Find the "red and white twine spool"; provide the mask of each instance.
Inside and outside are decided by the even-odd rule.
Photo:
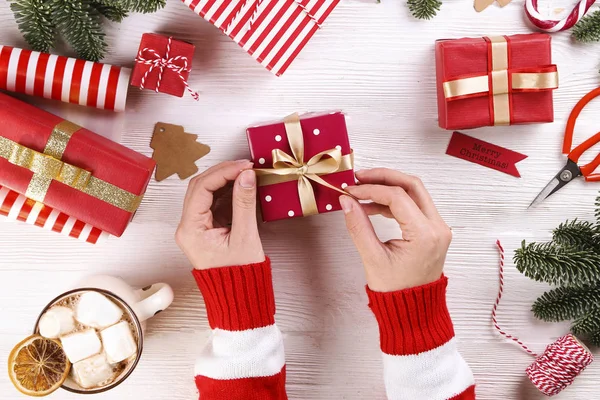
[[[192,97],[197,101],[199,100],[199,94],[191,89],[186,79],[182,73],[185,72],[191,72],[191,68],[188,67],[188,57],[182,56],[170,57],[171,46],[173,38],[169,36],[166,51],[164,57],[155,50],[147,47],[140,50],[135,60],[138,63],[150,66],[141,79],[140,89],[144,89],[146,81],[149,75],[155,67],[159,69],[159,74],[155,90],[158,94],[159,92],[162,80],[165,69],[169,70],[178,75],[181,80]]]
[[[500,255],[499,272],[499,292],[492,311],[492,318],[495,329],[503,336],[517,343],[525,351],[536,358],[535,362],[526,369],[526,373],[531,382],[543,393],[548,396],[556,395],[573,383],[576,377],[589,365],[593,362],[594,358],[590,351],[571,334],[565,335],[546,347],[543,354],[537,355],[516,337],[508,334],[501,329],[497,321],[497,311],[504,289],[504,250],[499,240],[496,243]]]
[[[525,12],[531,22],[538,28],[547,32],[556,32],[569,29],[575,25],[586,14],[589,9],[597,0],[581,0],[568,15],[568,16],[560,20],[555,20],[545,17],[538,12],[538,0],[526,0],[525,5]]]

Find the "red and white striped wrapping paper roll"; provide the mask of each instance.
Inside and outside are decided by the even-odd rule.
[[[72,58],[54,55],[0,45],[0,89],[92,107],[116,111],[124,111],[128,89],[131,70],[129,69]]]
[[[276,0],[262,1],[258,14],[254,15],[259,1],[235,0],[181,0],[193,11],[226,33],[247,52],[269,70],[279,76],[284,73],[292,62],[339,3],[341,0]],[[252,16],[256,17],[252,25],[252,29],[248,29]]]
[[[33,225],[93,244],[95,244],[109,237],[109,235],[101,230],[45,205],[30,199],[20,194],[5,187],[0,186],[0,215],[6,216],[11,220],[21,221],[31,225]]]

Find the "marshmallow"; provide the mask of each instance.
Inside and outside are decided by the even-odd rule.
[[[61,341],[64,351],[72,364],[102,352],[102,344],[95,330],[93,329],[89,329],[84,331],[71,334],[70,335],[61,337]]]
[[[104,353],[102,353],[73,364],[72,370],[75,381],[83,388],[86,389],[106,385],[108,380],[113,377],[113,368],[108,362]]]
[[[104,350],[110,363],[113,364],[126,360],[137,352],[137,346],[128,323],[125,320],[119,323],[101,331],[101,336],[104,347]]]
[[[75,322],[73,316],[73,311],[66,307],[59,306],[49,309],[41,318],[38,325],[40,334],[44,337],[54,339],[67,334],[75,330]]]
[[[81,294],[81,296],[76,306],[75,317],[77,321],[87,326],[100,329],[110,326],[117,323],[122,318],[123,312],[116,304],[103,295],[97,292],[91,291]]]

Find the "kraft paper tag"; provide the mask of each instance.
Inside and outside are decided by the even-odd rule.
[[[150,147],[155,150],[152,157],[156,162],[157,166],[155,177],[156,181],[161,181],[175,174],[177,174],[181,180],[185,180],[198,172],[198,168],[195,164],[196,161],[206,155],[210,152],[210,147],[197,142],[198,135],[189,134],[185,132],[182,126],[163,123],[156,124]]]
[[[463,134],[459,132],[454,132],[451,138],[447,149],[446,154],[474,163],[517,177],[521,176],[515,164],[527,158],[527,156],[513,151]]]
[[[484,10],[496,1],[496,0],[475,0],[474,3],[474,7],[477,12],[481,12]],[[500,7],[504,7],[512,1],[510,0],[497,0],[497,1]]]

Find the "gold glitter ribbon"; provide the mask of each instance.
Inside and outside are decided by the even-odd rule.
[[[56,181],[128,212],[132,213],[136,211],[143,198],[93,176],[92,173],[76,166],[61,161],[64,152],[70,139],[81,127],[67,121],[63,121],[56,126],[47,142],[43,154],[4,137],[0,137],[0,157],[5,159],[12,164],[29,170],[34,173],[24,196],[43,203],[52,181]]]
[[[489,74],[444,82],[443,86],[445,98],[448,99],[482,93],[488,93],[492,96],[493,112],[493,125],[510,125],[510,97],[511,90],[550,90],[558,88],[558,71],[540,72],[511,72],[508,68],[508,42],[504,36],[487,38],[490,43],[491,70]]]
[[[265,186],[298,180],[298,189],[302,210],[304,216],[319,214],[311,181],[343,194],[350,195],[345,191],[330,184],[321,178],[321,176],[353,169],[353,154],[342,155],[341,150],[336,148],[320,152],[304,163],[304,139],[298,114],[293,114],[285,119],[286,132],[292,155],[290,155],[279,149],[272,150],[273,169],[254,169],[259,179],[259,186]]]

